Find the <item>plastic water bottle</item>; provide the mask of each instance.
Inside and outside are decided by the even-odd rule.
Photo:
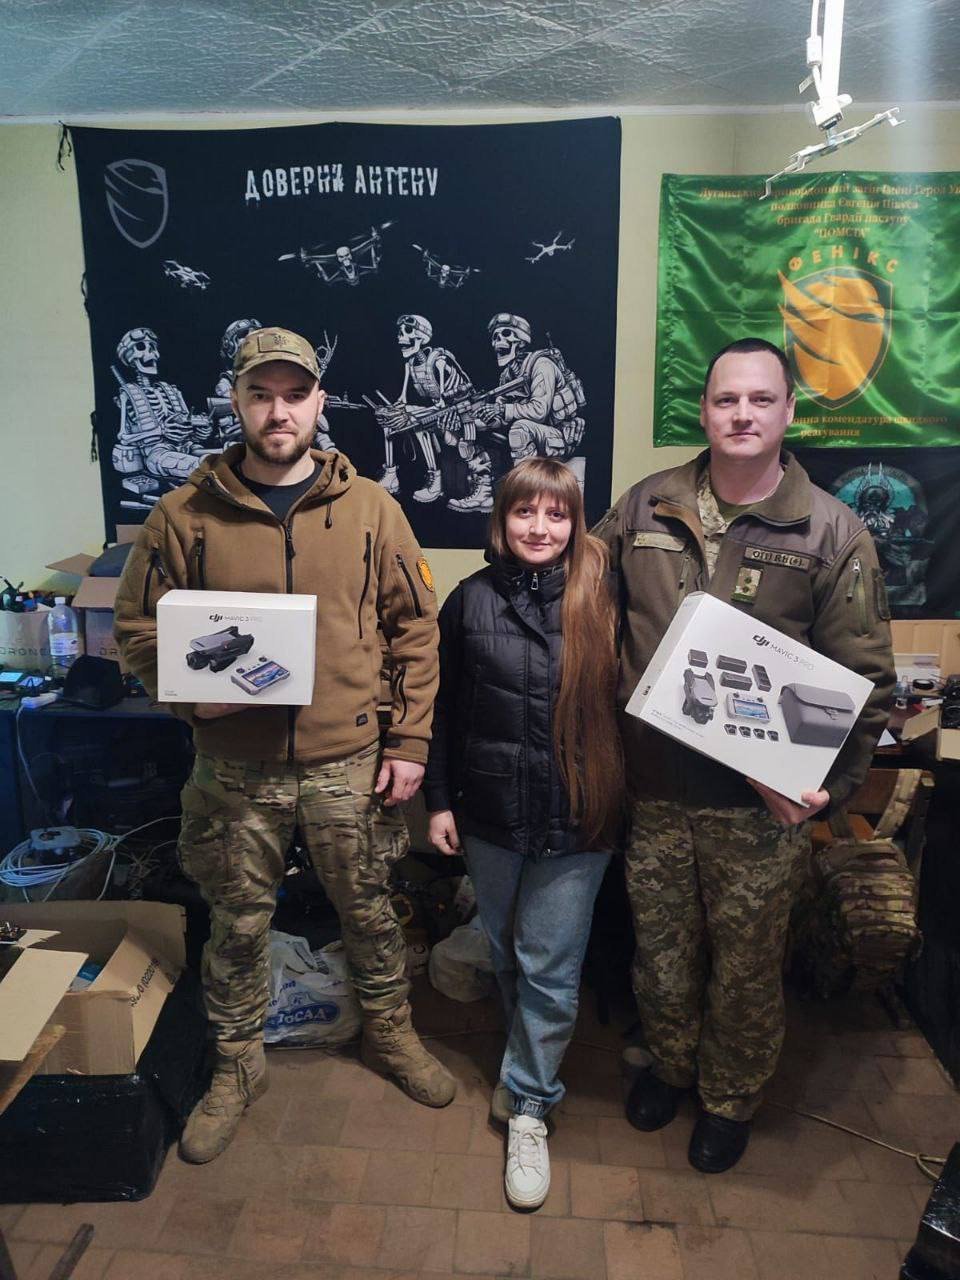
[[[79,625],[76,613],[66,603],[64,597],[56,596],[55,606],[48,615],[47,622],[51,660],[51,672],[56,677],[64,677],[67,673],[79,654]]]

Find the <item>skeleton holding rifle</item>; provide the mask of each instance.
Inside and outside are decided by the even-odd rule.
[[[392,436],[412,429],[426,466],[425,482],[412,496],[416,502],[431,503],[443,498],[443,483],[440,468],[440,431],[448,443],[456,443],[459,420],[456,413],[436,415],[435,409],[443,409],[451,398],[460,396],[472,390],[471,382],[454,355],[443,347],[431,347],[432,325],[424,316],[407,314],[399,317],[397,339],[405,366],[403,385],[397,401],[375,408],[376,419],[384,432],[385,460],[379,483],[395,497],[400,489]],[[431,423],[418,430],[418,420],[428,417]],[[422,403],[409,403],[410,394],[415,395]]]

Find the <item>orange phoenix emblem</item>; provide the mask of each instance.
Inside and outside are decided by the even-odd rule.
[[[855,267],[831,267],[793,281],[778,272],[785,298],[779,308],[784,322],[785,346],[799,386],[809,398],[829,409],[837,409],[851,402],[870,385],[884,362],[890,343],[892,317],[893,285],[888,281]]]

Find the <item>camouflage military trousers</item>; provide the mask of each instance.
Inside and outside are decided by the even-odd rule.
[[[696,1083],[705,1109],[730,1119],[747,1120],[759,1104],[761,1090],[775,1069],[784,1036],[782,965],[790,907],[806,866],[810,840],[805,826],[784,828],[764,809],[692,809],[675,802],[642,800],[633,804],[631,833],[626,852],[626,879],[636,936],[633,984],[643,1029],[656,1074],[672,1085],[687,1087]]]
[[[393,862],[407,850],[408,837],[404,819],[397,810],[384,808],[373,790],[379,763],[379,746],[375,744],[349,759],[321,764],[234,762],[199,754],[182,795],[183,817],[178,849],[183,872],[197,884],[210,910],[210,938],[203,951],[202,980],[208,1017],[217,1040],[245,1040],[261,1034],[268,1000],[268,937],[288,848],[297,825],[320,881],[338,914],[349,971],[364,1013],[382,1015],[405,1002],[410,988],[404,973],[407,945],[388,896],[388,874]]]

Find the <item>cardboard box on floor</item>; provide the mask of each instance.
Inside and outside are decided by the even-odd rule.
[[[47,623],[48,609],[33,612],[17,613],[0,611],[0,664],[9,669],[35,673],[47,673],[51,663]]]
[[[940,722],[941,707],[933,706],[909,717],[904,723],[901,733],[901,740],[906,743],[917,742],[928,752],[932,751],[937,761],[952,760],[960,760],[960,729],[946,729],[941,727]]]
[[[77,609],[83,628],[85,653],[119,662],[123,671],[127,669],[121,659],[113,634],[113,609],[119,582],[119,577],[92,576],[88,572],[96,557],[83,553],[77,553],[62,560],[49,563],[46,567],[55,571],[75,576],[80,579],[71,604]],[[139,533],[141,525],[116,525],[116,540],[118,545],[133,543]]]
[[[0,917],[34,932],[31,942],[0,981],[0,1062],[21,1061],[48,1020],[65,1027],[65,1034],[43,1063],[40,1074],[116,1075],[133,1073],[165,1000],[173,988],[185,963],[183,908],[168,904],[144,902],[63,901],[50,903],[0,904]],[[80,992],[66,990],[87,958],[104,965],[93,984]]]

